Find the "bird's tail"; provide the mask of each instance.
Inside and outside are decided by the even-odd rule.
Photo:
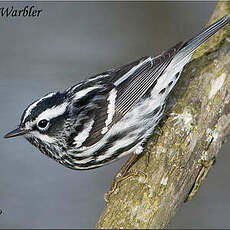
[[[188,41],[184,43],[181,49],[178,53],[173,60],[174,64],[178,64],[185,61],[185,60],[190,59],[190,58],[196,49],[209,38],[226,25],[230,23],[230,14],[223,17],[219,20],[212,24],[206,28],[201,32],[197,35]]]
[[[188,48],[190,51],[191,52],[195,51],[198,47],[214,34],[226,25],[230,23],[230,15],[226,15],[219,20],[212,24],[206,28],[200,33],[196,36],[191,39],[184,44],[184,47],[188,47]]]

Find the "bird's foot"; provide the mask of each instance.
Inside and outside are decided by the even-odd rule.
[[[140,174],[145,177],[145,182],[147,179],[147,174],[142,171],[138,171],[134,170],[129,172],[123,175],[119,172],[114,179],[113,183],[111,187],[110,191],[106,192],[104,195],[104,199],[106,203],[108,203],[110,198],[111,194],[113,194],[117,188],[119,183],[130,178],[134,176],[139,176]]]
[[[128,172],[128,171],[132,165],[136,162],[140,155],[135,153],[131,155],[131,156],[128,160],[122,167],[119,172],[114,179],[113,183],[111,187],[110,191],[104,194],[104,199],[107,203],[109,200],[109,198],[114,191],[115,191],[117,187],[120,182],[125,180],[133,176],[136,176],[140,174],[145,175],[146,179],[147,177],[147,175],[143,172],[136,171],[132,171]]]

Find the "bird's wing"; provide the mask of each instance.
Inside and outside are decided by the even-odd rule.
[[[78,108],[84,107],[84,114],[87,110],[89,114],[89,117],[94,117],[94,122],[89,134],[83,145],[86,146],[90,146],[100,140],[111,127],[115,123],[123,117],[143,96],[150,88],[154,86],[156,81],[165,69],[172,59],[172,58],[178,51],[181,47],[183,43],[178,43],[178,44],[155,58],[148,57],[144,57],[122,67],[99,74],[96,75],[88,79],[82,87],[89,91],[86,95],[83,90],[77,93],[85,96],[80,98],[76,103],[75,107]],[[89,102],[93,106],[90,108]],[[87,117],[85,114],[81,117]]]
[[[154,58],[148,57],[140,60],[132,66],[132,68],[114,82],[115,88],[117,90],[116,105],[116,115],[113,122],[116,122],[124,116],[148,91],[154,87],[158,79],[161,75],[172,59],[181,47],[182,47],[183,43],[181,42],[175,46],[158,56]]]

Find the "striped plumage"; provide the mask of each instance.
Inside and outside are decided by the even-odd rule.
[[[197,48],[201,44],[230,21],[229,16],[225,16],[193,38],[185,43],[179,43],[169,50],[154,58],[150,57],[144,57],[117,69],[107,71],[92,77],[70,88],[63,92],[50,93],[29,105],[22,116],[19,128],[6,135],[5,137],[10,137],[18,135],[23,135],[42,152],[65,166],[74,169],[88,169],[98,167],[117,159],[127,154],[134,152],[139,155],[143,150],[143,144],[152,132],[162,117],[164,110],[167,97],[179,78],[184,66],[188,63],[193,53]]]

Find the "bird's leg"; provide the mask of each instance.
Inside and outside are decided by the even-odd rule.
[[[123,165],[119,172],[114,179],[113,183],[111,187],[110,191],[104,194],[104,199],[107,203],[109,200],[109,198],[112,193],[116,190],[118,183],[129,178],[133,176],[136,176],[141,173],[143,175],[147,178],[147,176],[144,172],[138,171],[133,171],[129,173],[128,172],[128,171],[133,164],[139,159],[140,155],[140,154],[133,153],[126,163]]]
[[[118,173],[114,179],[111,187],[110,191],[104,194],[104,199],[107,203],[109,200],[109,196],[114,192],[117,187],[118,183],[128,178],[128,175],[126,175],[130,167],[133,165],[137,158],[137,154],[133,153],[125,164],[123,165]]]
[[[118,178],[124,177],[127,173],[130,168],[136,161],[139,155],[138,155],[135,153],[133,153],[128,160],[121,168],[117,175],[116,175],[115,179]]]
[[[145,162],[146,170],[149,164],[150,158],[150,152],[148,151],[146,151],[146,156],[145,160],[146,158]]]

